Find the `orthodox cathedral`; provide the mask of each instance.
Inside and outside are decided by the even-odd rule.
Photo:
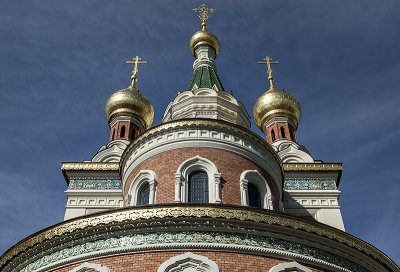
[[[342,163],[327,163],[313,158],[305,147],[300,145],[296,133],[301,117],[301,107],[295,97],[275,85],[271,65],[279,63],[268,56],[262,62],[268,69],[269,85],[254,104],[253,115],[255,123],[266,137],[262,138],[250,130],[251,123],[247,109],[232,93],[225,90],[218,76],[216,61],[221,45],[216,35],[207,30],[207,19],[214,10],[202,5],[195,9],[202,21],[202,30],[196,32],[189,41],[190,53],[194,56],[193,75],[186,90],[179,93],[166,107],[161,124],[153,126],[154,113],[152,104],[137,87],[138,66],[147,62],[136,56],[130,63],[134,65],[131,86],[112,94],[106,102],[104,112],[110,128],[109,142],[98,150],[91,160],[80,162],[64,162],[61,169],[67,184],[65,221],[42,230],[17,243],[0,257],[0,270],[6,272],[37,272],[46,271],[69,272],[120,272],[125,271],[190,272],[200,271],[205,272],[256,271],[273,272],[294,271],[309,272],[334,271],[353,272],[400,271],[399,267],[383,253],[371,245],[345,232],[339,204],[339,187],[342,170]]]

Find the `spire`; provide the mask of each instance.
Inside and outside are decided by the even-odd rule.
[[[270,89],[274,88],[274,76],[273,78],[272,73],[271,64],[279,64],[279,62],[277,61],[272,61],[272,58],[271,58],[267,56],[262,60],[265,60],[257,63],[260,64],[267,64],[268,70],[267,69],[268,75],[268,80],[270,84]]]
[[[220,44],[218,38],[211,32],[207,31],[207,21],[210,17],[210,13],[216,10],[207,7],[204,3],[198,8],[194,8],[193,11],[199,12],[198,16],[202,23],[202,30],[196,32],[191,38],[189,44],[190,51],[195,58],[193,65],[193,75],[188,87],[187,90],[191,91],[200,88],[210,88],[217,92],[219,91],[223,91],[224,89],[218,77],[215,60],[218,55],[220,48]]]

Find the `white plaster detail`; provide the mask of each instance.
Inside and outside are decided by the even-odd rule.
[[[112,127],[119,121],[126,121],[134,123],[141,131],[144,131],[144,128],[142,123],[136,119],[132,117],[128,116],[117,116],[117,117],[113,119],[109,125],[111,127]]]
[[[271,145],[278,154],[281,159],[283,163],[314,163],[314,160],[310,155],[307,149],[303,146],[298,145],[298,144],[293,141],[289,140],[279,140],[275,142],[271,144]]]
[[[81,265],[71,270],[70,272],[110,272],[110,271],[107,267],[100,264],[94,264],[85,262]]]
[[[256,170],[247,170],[241,173],[240,179],[241,201],[243,206],[249,206],[248,189],[248,184],[250,183],[257,187],[260,193],[261,202],[262,208],[267,209],[274,210],[274,204],[273,206],[274,197],[271,192],[270,188],[267,182],[263,176]]]
[[[203,158],[199,156],[196,156],[185,161],[180,165],[175,174],[175,202],[178,203],[184,202],[188,202],[188,178],[191,172],[200,170],[206,172],[208,177],[209,199],[209,203],[221,203],[221,183],[220,181],[221,175],[214,163],[207,159]]]
[[[196,48],[195,53],[196,59],[193,64],[193,71],[194,71],[201,67],[206,67],[208,66],[212,68],[217,72],[217,68],[215,62],[216,54],[215,50],[211,46],[205,45],[201,45]]]
[[[292,262],[288,263],[282,263],[275,266],[270,269],[269,272],[313,272],[310,269],[296,262]]]
[[[345,231],[343,220],[341,215],[339,203],[340,191],[336,190],[285,190],[283,201],[284,207],[286,213],[298,216],[311,216],[317,221]]]
[[[149,200],[149,204],[155,204],[156,194],[156,189],[157,181],[156,174],[154,171],[150,170],[141,170],[133,180],[130,187],[129,192],[125,199],[126,199],[126,206],[134,206],[138,205],[138,201],[139,193],[142,187],[147,183],[149,184],[150,188]]]
[[[220,128],[215,127],[211,128],[199,126],[200,127],[180,128],[176,128],[158,132],[137,143],[128,153],[121,167],[122,186],[124,187],[130,174],[143,162],[154,156],[177,149],[188,148],[206,147],[211,149],[228,151],[241,156],[249,160],[258,165],[270,175],[277,186],[280,195],[282,195],[282,173],[279,162],[272,151],[250,138],[244,135]]]
[[[123,203],[122,192],[121,190],[66,190],[65,193],[67,197],[67,202],[65,215],[63,220],[66,220],[77,217],[93,213],[122,207]]]
[[[204,256],[199,255],[191,253],[192,252],[187,252],[187,253],[177,256],[172,257],[161,265],[157,271],[158,272],[198,272],[196,271],[205,272],[218,272],[220,271],[218,266],[215,262]]]
[[[124,151],[130,142],[130,141],[126,140],[122,140],[121,139],[117,140],[114,140],[108,143],[106,146],[102,146],[91,160],[93,162],[119,162],[122,155]]]
[[[185,91],[177,95],[174,101],[170,102],[165,111],[162,122],[164,123],[170,121],[188,118],[203,118],[223,120],[240,125],[246,128],[250,128],[251,125],[248,112],[242,103],[236,100],[232,94],[224,91],[220,91],[216,92],[214,89],[204,88],[196,89],[192,91]]]

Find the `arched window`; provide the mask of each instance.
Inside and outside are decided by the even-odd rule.
[[[105,266],[99,264],[95,264],[86,262],[79,266],[69,271],[72,272],[110,272],[110,270]]]
[[[269,272],[290,272],[312,272],[310,269],[296,262],[291,262],[289,263],[282,263],[275,266],[270,269]]]
[[[132,128],[131,133],[131,137],[130,137],[132,140],[135,139],[135,132],[136,132],[134,128]]]
[[[112,140],[116,139],[115,138],[115,128],[114,128],[112,136]]]
[[[175,202],[178,203],[186,202],[207,203],[221,203],[221,175],[214,163],[207,159],[197,156],[185,161],[179,166],[175,175]]]
[[[134,206],[139,205],[156,204],[156,186],[157,188],[156,173],[151,170],[141,170],[138,174],[133,180],[129,190],[127,195],[126,193],[125,200],[126,206]]]
[[[125,126],[122,126],[121,128],[120,137],[124,137],[125,135]]]
[[[261,207],[259,208],[274,210],[274,197],[272,194],[268,184],[264,177],[256,170],[247,170],[241,173],[240,180],[241,200],[242,206],[246,206]]]
[[[276,139],[274,129],[272,129],[271,132],[272,141],[276,141],[274,140]]]
[[[138,194],[138,199],[137,201],[138,205],[148,205],[149,203],[150,190],[150,186],[149,183],[147,183],[143,185]]]
[[[284,127],[280,127],[281,133],[282,138],[286,138],[285,134]]]
[[[262,208],[261,201],[260,193],[258,189],[254,184],[250,183],[248,185],[248,194],[249,206],[252,207],[257,207]]]
[[[195,272],[219,272],[220,270],[217,264],[213,261],[204,256],[199,255],[188,252],[187,253],[180,255],[172,257],[161,265],[157,271],[158,272],[176,272],[180,271],[182,272],[186,271]]]
[[[189,174],[188,183],[188,202],[193,203],[207,203],[209,202],[208,193],[209,195],[208,188],[208,178],[207,174],[203,171],[195,171]]]

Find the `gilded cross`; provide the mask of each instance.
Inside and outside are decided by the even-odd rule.
[[[205,31],[206,31],[207,25],[207,23],[206,23],[209,18],[209,12],[214,12],[215,10],[211,8],[210,10],[207,6],[208,5],[203,4],[199,7],[201,8],[194,8],[193,11],[198,12],[199,12],[198,16],[202,22],[202,30]]]
[[[267,64],[268,70],[267,70],[269,77],[268,75],[268,80],[270,83],[271,87],[275,86],[273,84],[274,79],[272,75],[271,63],[272,64],[279,64],[279,62],[277,61],[272,61],[272,58],[271,58],[267,56],[262,60],[265,60],[257,63],[260,64]]]
[[[134,64],[134,69],[133,69],[131,78],[132,82],[131,86],[134,87],[136,87],[136,83],[138,80],[137,76],[136,75],[138,71],[138,64],[145,64],[148,62],[146,61],[142,61],[142,60],[139,56],[135,56],[137,57],[133,58],[133,61],[126,61],[127,64]]]

